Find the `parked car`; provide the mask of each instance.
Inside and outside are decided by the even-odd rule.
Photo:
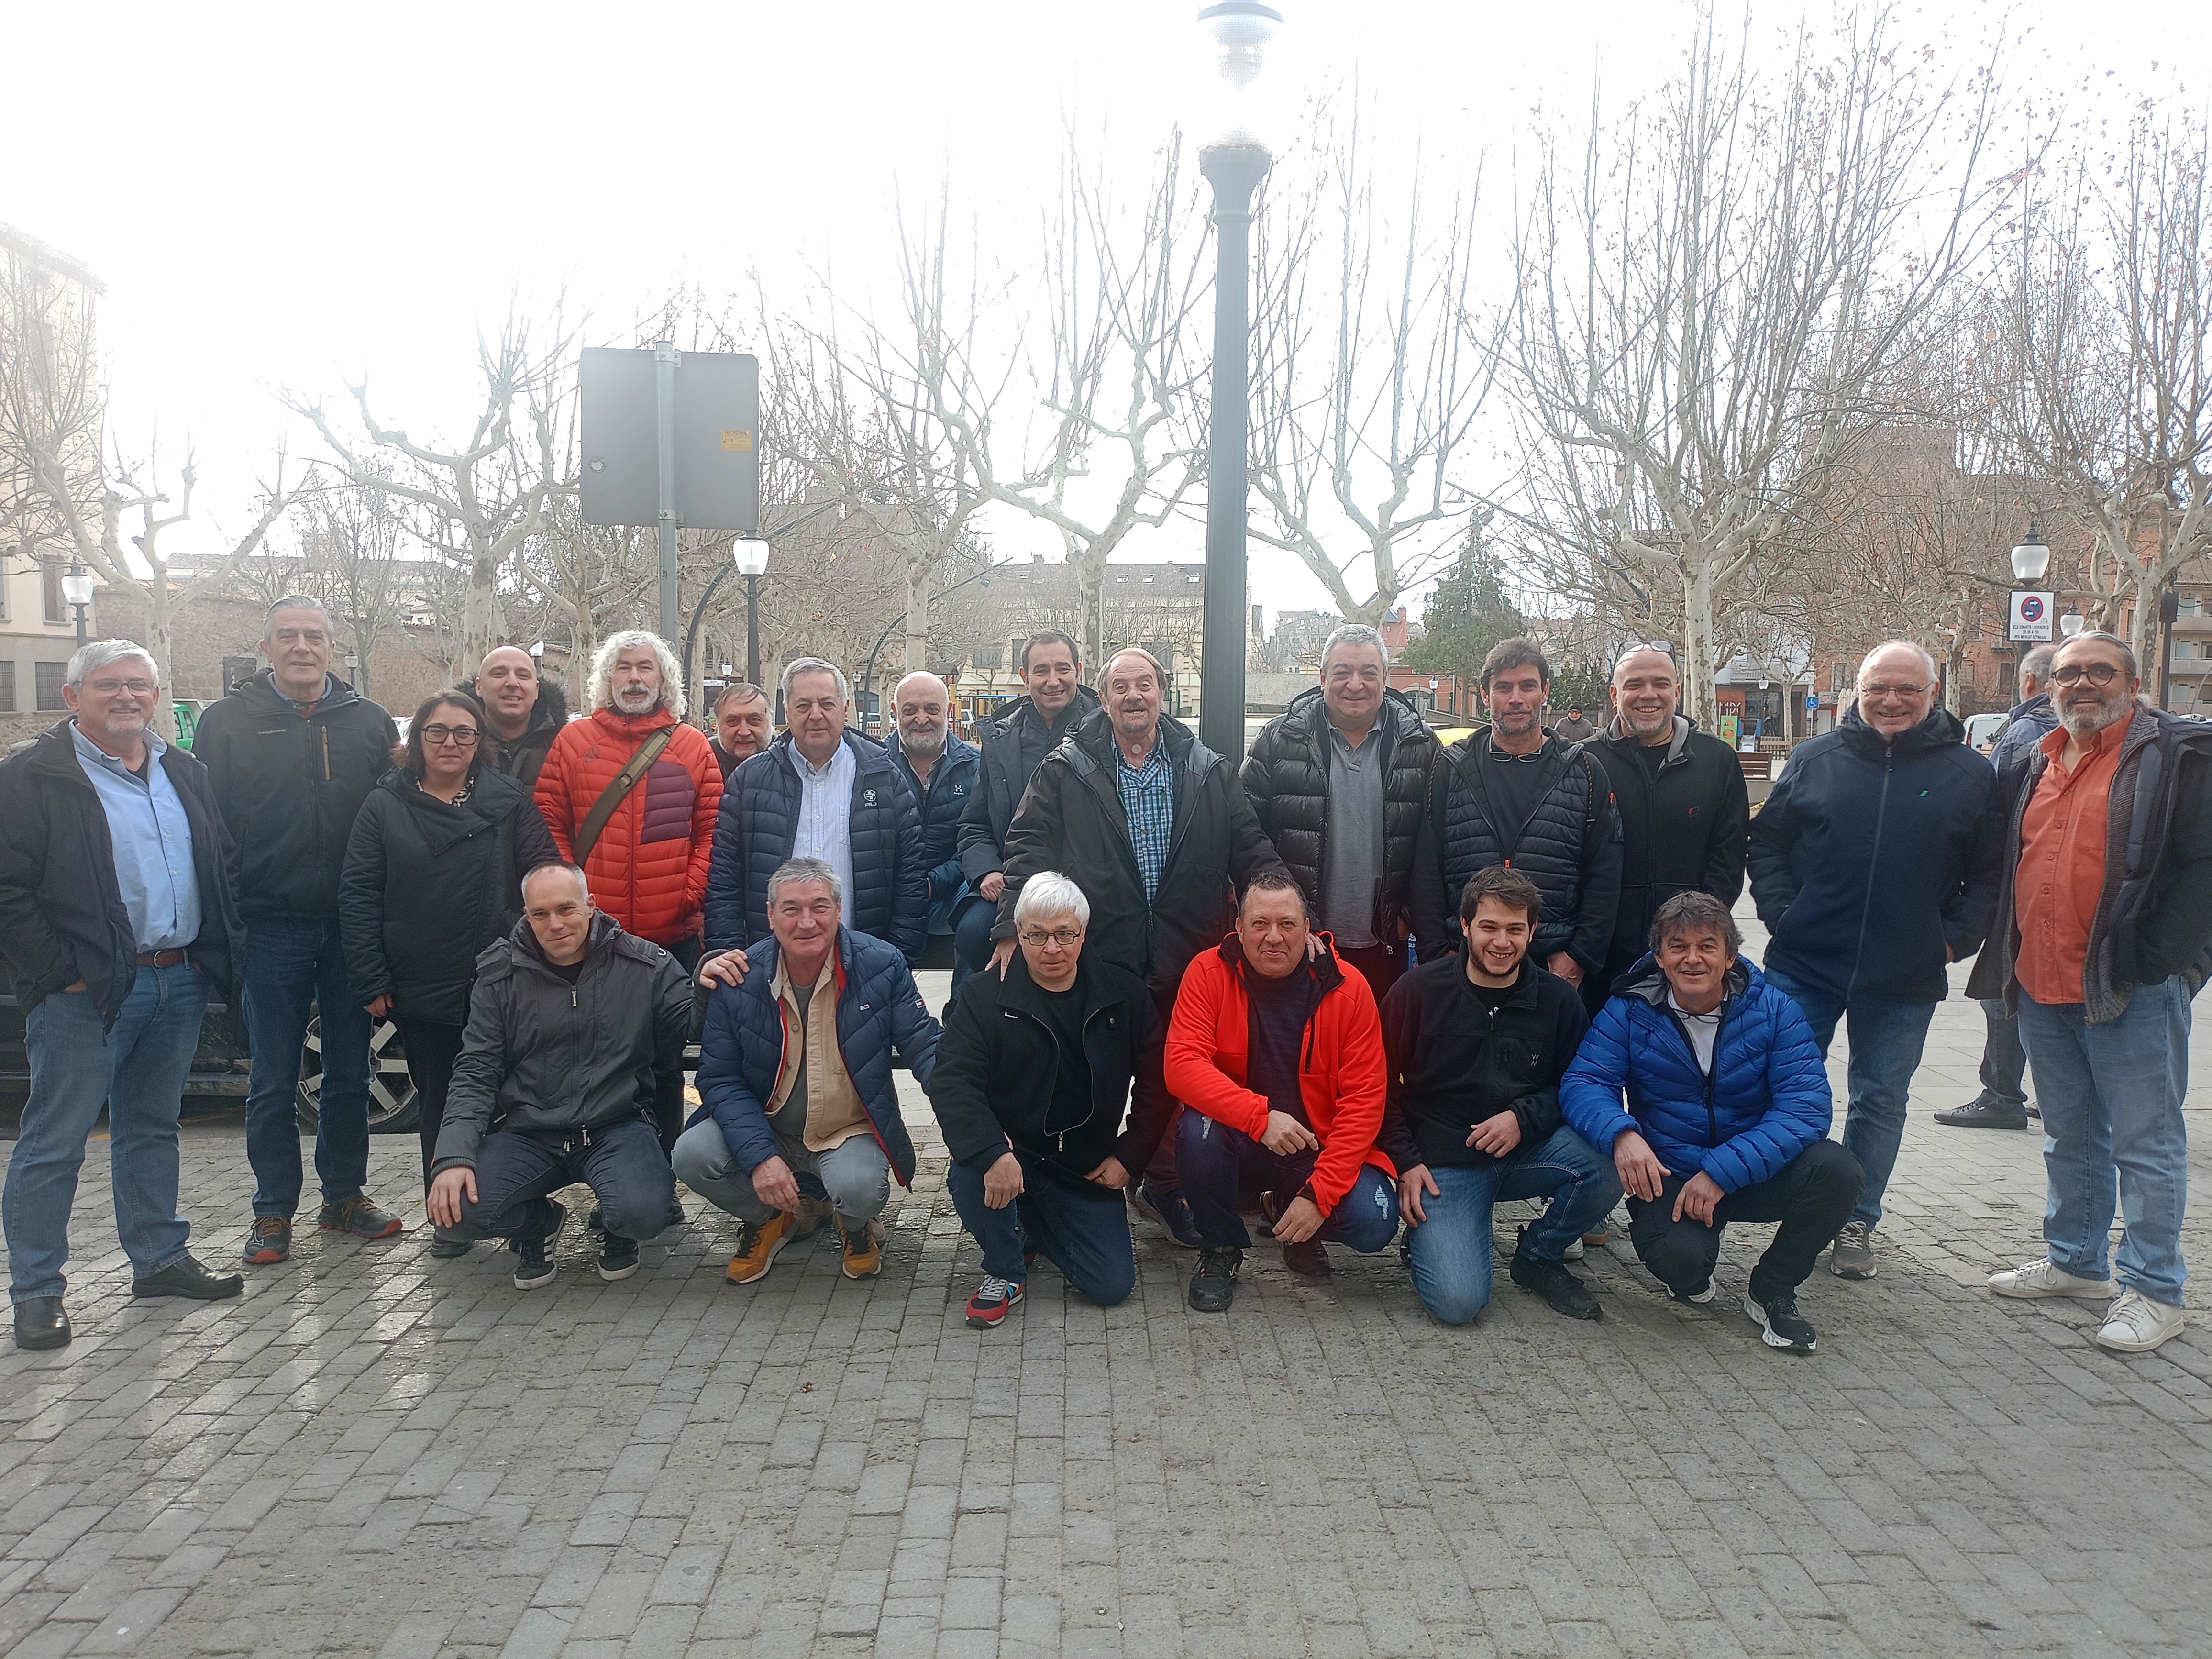
[[[2008,718],[2006,712],[1977,714],[1968,716],[1965,723],[1966,742],[1978,752],[1986,755],[1990,752],[1996,737]]]

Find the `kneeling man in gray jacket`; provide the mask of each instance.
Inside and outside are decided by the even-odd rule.
[[[679,1079],[692,1008],[688,975],[672,956],[594,908],[582,871],[572,864],[546,864],[531,871],[522,882],[525,920],[479,956],[462,1051],[453,1072],[428,1204],[433,1221],[468,1238],[508,1237],[518,1258],[513,1280],[519,1289],[538,1288],[556,1277],[553,1249],[568,1213],[550,1194],[580,1180],[590,1186],[605,1218],[599,1276],[618,1280],[636,1271],[640,1243],[658,1235],[674,1217],[673,1177],[656,1127],[656,1094]]]

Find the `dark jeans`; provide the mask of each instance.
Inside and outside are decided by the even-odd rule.
[[[997,905],[981,900],[978,895],[962,907],[952,927],[955,946],[951,987],[955,995],[966,977],[988,964],[994,948],[990,933],[996,921]]]
[[[242,1006],[252,1053],[246,1117],[247,1154],[257,1181],[254,1214],[291,1218],[297,1209],[304,1181],[296,1097],[302,1050],[311,1012],[319,1012],[322,1072],[314,1162],[325,1202],[340,1203],[362,1194],[368,1174],[370,1017],[349,994],[337,920],[249,920]]]
[[[956,1161],[948,1170],[947,1185],[963,1225],[981,1247],[986,1272],[1018,1284],[1025,1280],[1023,1238],[1058,1267],[1071,1286],[1098,1306],[1115,1306],[1127,1299],[1134,1288],[1136,1272],[1127,1212],[1121,1192],[1086,1182],[1073,1182],[1046,1170],[1035,1156],[1018,1152],[1024,1187],[1013,1203],[995,1210],[985,1204],[983,1172]]]
[[[2027,1060],[2017,1019],[2008,1012],[2002,999],[1981,1000],[1986,1027],[1985,1049],[1979,1071],[1983,1100],[2018,1111],[2026,1108],[2028,1099],[2023,1085]]]
[[[419,1132],[426,1193],[429,1186],[435,1151],[453,1072],[462,1047],[464,1027],[398,1017],[395,1021],[417,1096]]]
[[[609,1235],[647,1243],[668,1226],[675,1204],[673,1176],[653,1125],[641,1117],[567,1135],[507,1129],[493,1129],[478,1146],[475,1170],[477,1198],[463,1200],[456,1237],[471,1239],[528,1236],[550,1230],[555,1215],[549,1194],[580,1180],[591,1188]]]
[[[1288,1156],[1274,1154],[1246,1134],[1187,1107],[1177,1126],[1179,1166],[1183,1194],[1205,1246],[1249,1248],[1251,1240],[1237,1206],[1240,1185],[1246,1182],[1274,1197],[1279,1212],[1294,1200],[1310,1176],[1317,1155],[1310,1152]],[[1399,1212],[1394,1183],[1372,1164],[1364,1164],[1353,1185],[1325,1218],[1316,1239],[1342,1243],[1364,1255],[1379,1252],[1391,1243],[1398,1233]]]
[[[1775,1176],[1723,1195],[1711,1225],[1672,1215],[1674,1200],[1686,1177],[1669,1176],[1658,1200],[1628,1198],[1631,1242],[1644,1265],[1672,1291],[1686,1295],[1699,1291],[1710,1282],[1718,1257],[1723,1230],[1729,1222],[1780,1222],[1780,1229],[1751,1274],[1751,1294],[1762,1300],[1796,1287],[1813,1272],[1819,1256],[1850,1217],[1864,1177],[1858,1162],[1843,1146],[1826,1139],[1814,1142]]]
[[[1378,1004],[1407,970],[1407,951],[1404,941],[1393,945],[1382,945],[1362,947],[1337,947],[1335,954],[1340,961],[1355,968],[1368,985]]]

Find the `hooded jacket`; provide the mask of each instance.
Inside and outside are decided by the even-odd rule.
[[[668,744],[609,817],[583,866],[594,901],[629,932],[662,945],[675,945],[698,934],[724,784],[704,736],[659,704],[647,714],[632,716],[605,707],[556,731],[535,785],[535,798],[562,860],[574,861],[574,839],[598,799],[653,732],[666,726],[675,728]]]
[[[1261,828],[1312,903],[1319,904],[1327,862],[1328,721],[1322,691],[1317,685],[1301,693],[1256,737],[1239,777]],[[1401,940],[1412,928],[1411,889],[1419,827],[1441,744],[1404,694],[1387,690],[1370,742],[1379,742],[1383,789],[1382,871],[1370,922],[1377,940]]]
[[[979,734],[981,758],[976,780],[960,821],[957,845],[964,876],[971,887],[988,873],[1004,871],[1002,848],[1012,818],[1038,763],[1100,703],[1095,690],[1078,684],[1074,697],[1055,724],[1048,724],[1028,696],[983,725]]]
[[[496,770],[516,780],[526,791],[534,789],[552,742],[568,722],[568,704],[565,688],[558,682],[540,678],[538,683],[538,696],[524,732],[512,742],[494,743],[491,761]]]
[[[902,954],[890,944],[840,925],[836,945],[836,1043],[884,1158],[902,1185],[911,1186],[916,1166],[915,1150],[902,1120],[891,1063],[894,1047],[924,1089],[933,1076],[939,1036]],[[702,1103],[686,1127],[711,1120],[719,1127],[732,1155],[748,1175],[777,1152],[764,1103],[772,1097],[782,1069],[785,1045],[798,1036],[774,988],[780,947],[771,934],[750,950],[748,972],[742,986],[717,985],[709,997],[696,1079]]]
[[[842,897],[842,920],[851,929],[893,944],[911,964],[919,963],[927,943],[927,890],[920,808],[904,775],[882,745],[848,728],[842,738],[856,760],[848,812],[854,890]],[[803,788],[793,756],[794,740],[787,731],[736,769],[715,826],[706,905],[708,950],[748,949],[770,937],[767,912],[767,882],[794,848]]]
[[[1350,1190],[1364,1164],[1395,1178],[1395,1164],[1375,1143],[1383,1120],[1387,1067],[1378,1013],[1371,991],[1358,972],[1346,973],[1337,962],[1328,934],[1321,933],[1322,953],[1294,970],[1307,978],[1310,997],[1298,1062],[1300,1094],[1311,1129],[1322,1144],[1306,1190],[1325,1218]],[[1250,1047],[1250,1001],[1243,981],[1251,970],[1233,932],[1217,948],[1195,957],[1186,971],[1169,1026],[1163,1072],[1168,1091],[1186,1105],[1257,1140],[1265,1131],[1270,1109],[1267,1098],[1246,1086]]]
[[[466,799],[449,804],[424,791],[410,773],[395,769],[372,791],[355,823],[341,887],[339,915],[350,996],[362,1006],[388,994],[401,1017],[459,1027],[465,1024],[477,957],[514,928],[523,915],[520,884],[528,872],[559,856],[531,794],[518,780],[479,766]]]
[[[2125,1012],[2134,988],[2181,975],[2191,998],[2212,973],[2212,725],[2139,703],[2125,733],[2109,790],[2105,879],[2092,920],[2084,969],[2084,1015],[2090,1023],[2108,1021]],[[2024,811],[2051,764],[2039,747],[2014,749],[1999,776],[1998,793],[2004,811],[1996,918],[1969,981],[1968,995],[2018,1005],[2014,972],[2020,939],[2015,887]]]
[[[1752,891],[1759,918],[1771,932],[1765,966],[1788,981],[1844,1000],[1861,995],[1932,1003],[1947,996],[1946,952],[1961,961],[1978,950],[1996,906],[2003,820],[1990,763],[1963,742],[1964,725],[1940,706],[1914,726],[1887,739],[1863,721],[1856,705],[1836,729],[1801,743],[1749,831],[1747,857]]]
[[[1259,871],[1284,867],[1255,816],[1232,768],[1178,720],[1161,716],[1157,741],[1166,745],[1174,775],[1174,802],[1168,849],[1155,895],[1148,905],[1115,779],[1118,752],[1109,714],[1095,709],[1039,764],[1006,836],[1006,878],[993,939],[1012,939],[1020,888],[1032,875],[1054,869],[1078,881],[1092,907],[1085,952],[1138,974],[1161,1001],[1174,994],[1191,959],[1219,940],[1234,923],[1235,893]]]
[[[2008,710],[2005,722],[2000,727],[1987,757],[2001,775],[2008,762],[2026,763],[2025,750],[2032,748],[2059,722],[2047,692],[2039,692]]]
[[[549,966],[526,920],[478,955],[461,1053],[454,1066],[432,1172],[476,1164],[478,1146],[495,1118],[503,1130],[565,1135],[583,1134],[633,1118],[653,1123],[660,1080],[680,1077],[691,1011],[690,977],[667,951],[625,932],[602,911],[592,917],[579,980],[572,987]]]
[[[1644,745],[1617,720],[1583,749],[1607,774],[1621,825],[1621,882],[1612,938],[1601,976],[1602,990],[1650,950],[1650,918],[1663,902],[1684,891],[1703,890],[1731,908],[1743,891],[1749,804],[1741,764],[1726,744],[1696,729],[1694,721],[1678,714],[1656,778],[1646,763]]]
[[[0,959],[4,959],[10,989],[25,1014],[47,997],[82,979],[106,1028],[111,1027],[135,982],[137,945],[115,870],[113,846],[105,809],[76,756],[71,720],[66,719],[0,760]],[[175,789],[191,827],[195,879],[201,908],[201,930],[187,957],[225,1000],[232,994],[244,958],[244,926],[236,905],[237,854],[215,802],[204,766],[191,753],[169,743],[158,763]]]
[[[1028,1153],[1068,1182],[1087,1183],[1088,1173],[1111,1155],[1133,1176],[1145,1170],[1174,1115],[1175,1104],[1161,1076],[1164,1030],[1156,1003],[1134,975],[1112,964],[1080,957],[1073,992],[1079,1000],[1083,1051],[1091,1084],[1085,1115],[1065,1120],[1054,1115],[1060,1044],[1024,957],[1017,951],[1003,979],[995,973],[971,974],[951,1006],[927,1092],[954,1161],[983,1170],[1012,1147]]]
[[[1702,1171],[1726,1193],[1770,1178],[1830,1130],[1834,1106],[1826,1067],[1804,1017],[1794,1000],[1766,982],[1758,969],[1740,957],[1726,975],[1728,996],[1715,1038],[1711,1074],[1701,1070],[1689,1035],[1668,1004],[1668,981],[1648,952],[1598,1013],[1559,1086],[1565,1119],[1595,1149],[1608,1155],[1620,1133],[1637,1129],[1669,1172],[1686,1177]]]
[[[194,731],[193,755],[206,766],[214,797],[239,851],[239,908],[246,920],[334,920],[352,824],[370,790],[392,767],[396,732],[388,713],[331,676],[325,694],[305,715],[276,688],[273,671],[263,671],[208,708]]]
[[[916,799],[920,814],[927,904],[933,907],[946,904],[960,891],[965,879],[957,846],[960,826],[977,780],[981,757],[978,748],[948,732],[945,749],[924,784],[918,777],[905,754],[898,733],[891,733],[885,749]]]

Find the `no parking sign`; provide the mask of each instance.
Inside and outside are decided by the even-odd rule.
[[[2011,594],[2009,639],[2015,641],[2051,641],[2053,637],[2054,593],[2047,592],[2015,591]]]

